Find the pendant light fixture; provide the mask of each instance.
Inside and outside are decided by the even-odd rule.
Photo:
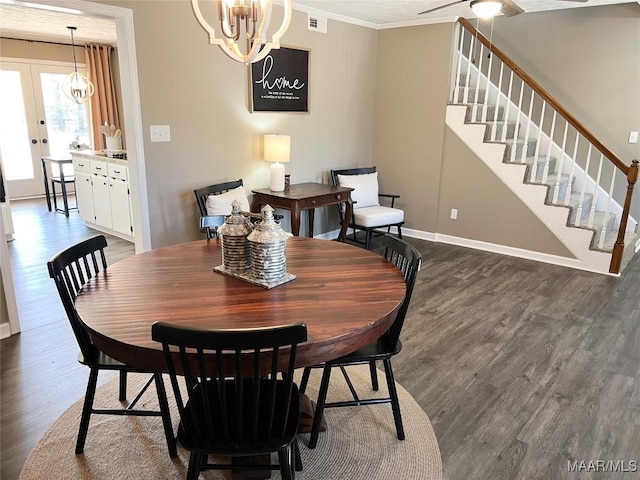
[[[94,93],[94,85],[90,82],[86,76],[78,72],[77,67],[75,51],[74,32],[77,28],[73,26],[66,27],[70,30],[72,43],[74,66],[74,71],[66,77],[62,84],[62,89],[66,96],[78,104],[83,104],[87,102]]]
[[[283,0],[284,12],[282,22],[267,42],[267,34],[272,12],[272,0],[208,0],[208,4],[217,6],[220,36],[216,37],[215,29],[205,19],[199,4],[200,0],[191,0],[193,11],[199,23],[209,35],[209,43],[218,45],[228,56],[237,61],[246,64],[257,62],[265,57],[271,50],[280,48],[280,39],[286,31],[290,23],[291,17],[291,0]],[[246,48],[241,48],[239,43],[246,43]]]

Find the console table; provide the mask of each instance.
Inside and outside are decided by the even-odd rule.
[[[314,212],[317,207],[345,204],[344,216],[338,240],[344,242],[353,211],[353,204],[350,194],[353,188],[316,183],[303,183],[291,185],[289,190],[277,192],[266,189],[253,190],[252,212],[259,212],[261,206],[267,204],[275,208],[285,209],[291,211],[291,226],[293,235],[299,236],[300,226],[300,212],[306,209],[308,213],[308,236],[313,237]]]

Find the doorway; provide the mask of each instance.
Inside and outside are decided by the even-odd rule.
[[[129,161],[129,170],[133,225],[136,232],[135,243],[135,253],[151,250],[150,226],[146,184],[145,159],[142,134],[142,116],[140,108],[140,97],[138,83],[135,38],[133,30],[133,13],[131,9],[101,3],[73,0],[33,0],[24,7],[25,11],[37,11],[42,4],[49,11],[55,9],[68,11],[72,10],[77,14],[112,19],[116,26],[119,69],[122,89],[121,93],[122,97],[127,149]],[[16,327],[12,323],[10,334],[19,333],[19,326],[16,318]],[[4,258],[2,264],[3,273],[11,270],[5,268]],[[0,217],[4,216],[0,209]],[[78,10],[80,4],[82,9]]]
[[[75,140],[79,143],[91,144],[88,104],[79,105],[64,95],[62,91],[62,83],[71,71],[69,66],[22,62],[4,62],[0,62],[0,102],[3,106],[0,115],[0,148],[4,169],[7,192],[10,199],[37,196],[44,194],[43,173],[39,163],[42,156],[68,155],[69,144]],[[71,165],[65,165],[70,169],[64,173],[72,176]],[[52,175],[57,176],[60,172],[52,171]]]

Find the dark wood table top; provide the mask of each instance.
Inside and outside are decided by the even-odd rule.
[[[354,190],[352,188],[319,183],[307,182],[309,183],[292,184],[289,190],[278,192],[272,191],[268,188],[264,189],[258,189],[252,190],[252,193],[277,198],[281,198],[291,200],[304,200],[311,197],[318,196],[336,194],[346,194]]]
[[[170,246],[130,257],[113,265],[85,285],[76,300],[76,309],[90,332],[96,346],[109,355],[134,367],[151,371],[161,371],[165,369],[161,345],[151,340],[151,325],[157,320],[199,328],[249,328],[304,322],[308,329],[308,341],[298,347],[297,367],[313,365],[351,352],[373,341],[386,331],[394,320],[405,293],[405,284],[400,271],[378,254],[340,242],[292,236],[287,242],[287,271],[298,276],[294,281],[269,289],[212,271],[214,267],[222,264],[220,243],[217,239],[197,241]]]

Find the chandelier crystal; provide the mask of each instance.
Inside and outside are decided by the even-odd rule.
[[[200,0],[191,0],[193,11],[199,23],[209,35],[209,43],[218,45],[228,56],[237,61],[246,64],[253,63],[261,60],[268,54],[270,50],[280,48],[280,39],[286,31],[290,23],[291,17],[291,0],[283,0],[284,12],[282,22],[267,42],[267,31],[270,22],[272,10],[272,0],[208,0],[217,6],[220,36],[216,37],[215,29],[208,23],[200,9]],[[246,42],[246,48],[240,48],[240,42]]]
[[[65,79],[62,84],[62,89],[65,95],[79,105],[87,102],[94,93],[94,86],[88,79],[88,78],[77,70],[77,66],[75,53],[74,32],[77,28],[72,26],[67,26],[71,34],[74,64],[74,72],[70,73]]]

